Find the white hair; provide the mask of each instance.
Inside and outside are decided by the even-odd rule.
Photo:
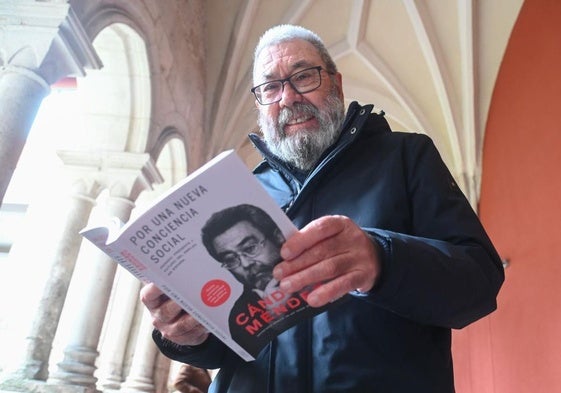
[[[301,26],[284,24],[273,27],[267,30],[261,37],[254,51],[254,58],[253,75],[256,76],[255,70],[256,60],[263,49],[283,42],[291,41],[300,39],[309,42],[317,49],[322,60],[326,66],[326,71],[331,74],[337,73],[337,69],[336,65],[320,37],[316,33]]]

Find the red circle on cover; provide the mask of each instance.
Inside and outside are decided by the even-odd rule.
[[[216,307],[221,305],[226,302],[229,298],[231,294],[231,289],[229,285],[226,281],[218,279],[214,279],[216,280],[211,280],[204,285],[201,291],[201,297],[204,304],[210,307]]]

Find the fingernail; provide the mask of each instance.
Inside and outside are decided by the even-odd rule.
[[[284,246],[281,249],[281,257],[286,260],[290,260],[293,256],[293,254],[291,250],[288,247]]]
[[[289,292],[291,290],[292,286],[292,284],[290,280],[282,280],[280,283],[280,285],[281,289],[285,292]]]
[[[283,273],[282,268],[278,267],[275,267],[273,270],[273,276],[276,280],[280,281],[281,277],[282,279]]]
[[[315,294],[311,294],[307,297],[307,301],[310,305],[315,304],[318,302],[318,296]]]

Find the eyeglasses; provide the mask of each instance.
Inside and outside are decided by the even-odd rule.
[[[241,264],[241,257],[252,258],[257,257],[263,251],[265,244],[266,239],[260,240],[262,241],[252,240],[244,243],[244,245],[236,252],[231,251],[223,254],[220,256],[221,264],[221,268],[233,269],[238,268]]]
[[[315,90],[321,86],[321,76],[322,66],[314,66],[295,73],[283,79],[275,80],[263,83],[254,87],[250,90],[255,96],[260,105],[269,105],[278,102],[282,99],[282,94],[284,90],[285,83],[288,82],[290,85],[297,93],[302,94]]]

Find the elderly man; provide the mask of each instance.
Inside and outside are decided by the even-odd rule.
[[[245,362],[235,355],[152,285],[145,286],[140,297],[153,316],[155,341],[164,354],[174,359],[201,367],[221,369],[210,388],[212,392],[244,393],[285,392],[344,392],[453,393],[454,389],[451,350],[451,328],[461,328],[496,309],[496,296],[504,278],[501,261],[478,219],[443,163],[431,140],[422,134],[392,132],[382,115],[371,113],[372,106],[352,103],[344,115],[342,78],[319,36],[299,26],[281,25],[268,30],[261,38],[255,50],[252,91],[256,99],[262,136],[249,136],[265,159],[253,172],[300,230],[283,244],[281,251],[282,262],[275,266],[273,273],[283,291],[290,292],[319,283],[306,299],[311,306],[322,307],[347,294],[348,300],[298,324],[273,339],[253,362]]]

